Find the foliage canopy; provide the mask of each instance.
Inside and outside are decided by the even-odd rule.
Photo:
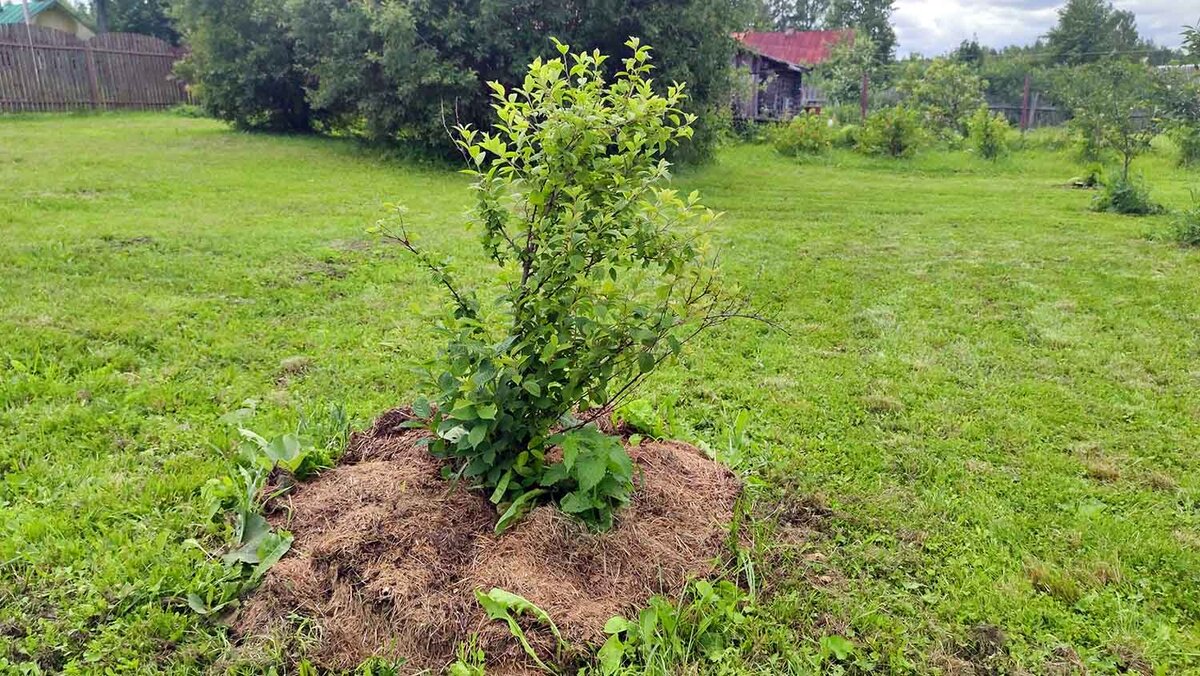
[[[984,103],[983,92],[986,84],[970,65],[944,58],[937,58],[923,68],[914,62],[908,66],[897,88],[906,99],[906,104],[923,115],[929,128],[940,133],[967,134],[967,118]]]
[[[378,0],[178,0],[180,25],[192,50],[188,79],[199,86],[200,99],[209,111],[242,127],[349,133],[377,142],[404,142],[451,153],[453,146],[444,125],[490,123],[495,117],[483,83],[495,81],[510,85],[521,82],[525,66],[540,52],[548,33],[608,54],[616,52],[630,34],[654,44],[662,58],[662,80],[688,81],[690,96],[682,105],[696,117],[693,137],[673,150],[675,157],[701,159],[710,153],[727,110],[731,83],[729,65],[734,46],[731,33],[745,25],[750,8],[746,0],[572,0]]]
[[[1063,92],[1073,116],[1071,125],[1083,138],[1086,147],[1098,151],[1113,151],[1121,157],[1123,182],[1129,183],[1129,168],[1134,158],[1149,149],[1151,141],[1160,131],[1157,107],[1153,94],[1154,88],[1150,69],[1141,64],[1112,60],[1076,68],[1064,79]]]
[[[1116,10],[1108,0],[1069,0],[1058,12],[1058,22],[1047,35],[1047,48],[1054,63],[1068,65],[1078,65],[1097,62],[1111,56],[1125,56],[1142,45],[1133,13],[1127,10]]]

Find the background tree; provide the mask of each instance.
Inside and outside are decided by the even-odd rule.
[[[447,61],[434,45],[418,39],[417,23],[407,3],[331,3],[325,0],[287,0],[287,38],[293,45],[296,67],[306,75],[306,99],[314,112],[313,121],[320,129],[353,130],[372,142],[411,141],[435,146],[445,138],[445,127],[457,118],[474,119],[476,111],[455,104],[474,101],[478,75],[469,68]]]
[[[856,31],[854,40],[838,42],[831,50],[829,58],[814,69],[813,76],[814,82],[834,104],[847,104],[860,100],[862,74],[866,72],[874,82],[882,67],[876,63],[877,47],[867,34],[861,31]]]
[[[830,29],[855,28],[866,34],[875,46],[875,62],[880,65],[891,63],[894,59],[896,43],[896,35],[891,23],[891,17],[894,7],[894,0],[832,0],[825,19],[825,27]]]
[[[1188,73],[1173,69],[1165,69],[1154,72],[1154,93],[1155,109],[1160,116],[1164,127],[1175,142],[1179,151],[1178,160],[1181,166],[1193,166],[1200,165],[1200,82]]]
[[[96,22],[97,30],[101,34],[109,32],[109,0],[93,0],[93,5],[92,7]]]
[[[957,62],[972,66],[977,69],[981,68],[984,62],[985,56],[985,50],[979,43],[977,39],[973,37],[971,40],[963,40],[957,48],[951,53],[950,58]]]
[[[1150,69],[1142,64],[1113,60],[1080,67],[1064,76],[1066,80],[1063,86],[1067,103],[1073,115],[1072,126],[1091,137],[1101,150],[1110,150],[1121,156],[1121,180],[1128,182],[1131,163],[1139,155],[1149,148],[1151,141],[1160,131],[1157,123],[1159,108],[1153,98],[1154,86]]]
[[[968,117],[986,103],[983,94],[985,83],[970,66],[945,58],[936,58],[924,68],[918,63],[909,64],[896,88],[906,99],[906,105],[924,116],[927,127],[936,132],[944,134],[951,132],[962,136],[967,133]]]
[[[829,7],[830,0],[761,0],[759,14],[763,19],[760,23],[760,27],[770,30],[782,31],[789,30],[813,30],[819,28],[823,23]]]
[[[1116,10],[1107,0],[1069,0],[1058,12],[1058,22],[1047,35],[1047,51],[1055,64],[1076,65],[1096,62],[1115,55],[1130,57],[1143,46],[1137,31],[1135,18],[1132,12],[1125,10]]]
[[[108,29],[115,32],[129,32],[155,36],[177,45],[180,37],[175,29],[174,22],[170,14],[170,0],[97,0],[97,6],[103,3],[107,5]]]
[[[1194,26],[1185,26],[1181,33],[1183,39],[1182,48],[1185,58],[1195,65],[1200,65],[1200,19]]]
[[[978,71],[985,82],[985,95],[990,101],[1014,105],[1021,104],[1026,76],[1030,78],[1032,86],[1042,93],[1043,102],[1048,93],[1052,94],[1051,79],[1049,75],[1051,67],[1045,65],[1042,57],[1032,50],[1006,49],[997,53],[987,55]]]

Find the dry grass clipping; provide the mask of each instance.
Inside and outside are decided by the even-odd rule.
[[[500,538],[491,534],[497,514],[484,497],[447,483],[440,476],[440,465],[419,442],[425,432],[398,427],[409,415],[401,410],[384,414],[370,431],[354,436],[342,464],[301,487],[270,517],[274,525],[291,530],[296,539],[289,554],[271,569],[262,585],[232,623],[246,645],[275,633],[286,633],[298,617],[314,621],[318,638],[309,658],[328,668],[349,668],[374,655],[403,660],[412,670],[439,669],[451,661],[456,645],[476,633],[491,662],[519,668],[524,657],[504,627],[488,621],[474,599],[473,590],[499,587],[528,598],[549,613],[569,641],[579,646],[602,639],[602,627],[610,617],[640,608],[655,594],[678,596],[690,579],[712,575],[726,550],[729,526],[741,481],[693,447],[675,442],[648,442],[628,449],[637,467],[633,500],[611,532],[595,535],[549,506],[540,507]],[[554,645],[531,626],[531,640],[541,647]]]

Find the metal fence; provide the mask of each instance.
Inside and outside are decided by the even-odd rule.
[[[84,41],[68,32],[20,24],[16,25],[0,25],[0,111],[15,112],[84,109],[160,109],[191,101],[184,84],[172,76],[174,65],[184,51],[154,37],[128,33],[107,33]]]

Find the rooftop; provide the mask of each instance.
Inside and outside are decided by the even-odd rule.
[[[838,30],[767,32],[746,32],[734,33],[733,37],[745,48],[764,57],[790,65],[803,67],[817,65],[828,59],[834,46],[843,41],[854,41],[854,31],[850,29]]]
[[[90,25],[90,22],[80,15],[77,10],[61,0],[28,0],[28,7],[30,16],[35,16],[40,13],[56,6],[70,14],[85,25]],[[21,24],[25,22],[23,9],[20,2],[6,2],[0,0],[0,25],[9,24]]]

